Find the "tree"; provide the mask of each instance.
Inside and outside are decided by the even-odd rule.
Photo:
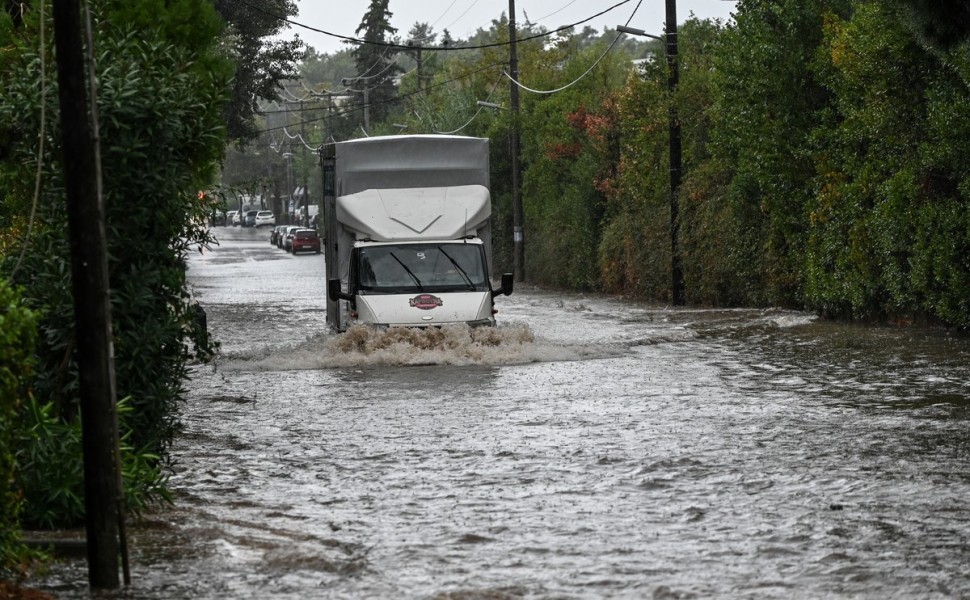
[[[228,138],[238,143],[245,143],[259,136],[255,120],[261,100],[280,101],[283,82],[297,76],[297,63],[303,55],[304,43],[297,37],[291,40],[271,40],[289,26],[283,19],[297,15],[298,11],[294,0],[268,0],[258,3],[258,7],[249,3],[230,0],[215,0],[215,8],[228,25],[225,36],[232,48],[236,67],[231,98],[225,109]]]
[[[571,37],[551,48],[535,43],[521,44],[520,65],[530,85],[552,90],[575,81],[569,88],[554,94],[525,96],[522,131],[523,162],[527,167],[522,178],[522,196],[529,200],[524,204],[529,278],[541,283],[589,290],[601,288],[598,252],[602,235],[607,192],[618,160],[615,93],[625,79],[629,64],[625,55],[603,54],[607,46],[603,42],[575,53],[573,44],[582,42]],[[587,73],[588,68],[595,63],[597,68]],[[559,63],[560,69],[547,67]]]
[[[357,36],[363,40],[352,52],[357,68],[357,75],[353,82],[353,90],[363,96],[365,117],[366,125],[384,120],[390,111],[392,102],[397,94],[394,78],[404,70],[396,62],[398,51],[389,46],[397,29],[390,25],[391,13],[388,8],[389,0],[372,0],[369,7],[356,31]]]
[[[850,0],[817,0],[807,3],[797,0],[742,0],[738,5],[734,24],[726,29],[718,49],[714,71],[716,75],[715,123],[711,141],[716,155],[732,172],[727,194],[737,232],[726,239],[735,241],[729,251],[735,258],[734,268],[741,281],[751,282],[745,303],[800,306],[805,278],[803,256],[808,225],[804,215],[813,193],[812,132],[832,99],[813,70],[823,34],[825,15],[845,13]]]
[[[967,143],[970,120],[970,95],[957,73],[944,65],[937,51],[927,51],[908,30],[896,7],[887,3],[860,4],[850,17],[828,20],[825,61],[819,73],[834,99],[829,118],[815,134],[816,194],[810,213],[807,296],[812,306],[836,317],[874,319],[925,317],[962,327],[970,323],[970,272],[965,258],[970,252],[970,215],[967,211],[970,186]]]
[[[891,0],[890,4],[896,4],[904,9],[906,20],[917,33],[927,42],[934,47],[944,50],[952,49],[958,45],[967,43],[970,39],[970,5],[962,0],[949,0],[929,2],[922,0]]]
[[[300,76],[306,85],[319,91],[328,90],[335,90],[340,88],[342,79],[351,78],[356,74],[355,64],[350,50],[346,49],[331,53],[318,53],[310,47],[299,65]]]
[[[713,251],[699,239],[701,230],[711,246],[723,241],[718,235],[717,210],[723,206],[723,197],[701,172],[707,158],[712,96],[712,64],[717,41],[725,30],[716,22],[690,19],[679,28],[679,59],[680,81],[675,94],[669,91],[667,64],[662,46],[655,47],[655,53],[635,68],[628,66],[626,83],[615,95],[617,122],[613,135],[619,148],[615,170],[602,184],[606,201],[602,240],[599,249],[601,275],[604,287],[611,292],[665,299],[671,295],[671,243],[669,163],[670,105],[674,102],[681,122],[684,178],[679,194],[681,251],[688,301],[709,301],[710,280],[723,275],[727,267],[717,262],[723,255],[724,244]]]

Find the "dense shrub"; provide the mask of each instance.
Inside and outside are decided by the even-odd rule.
[[[811,229],[806,262],[808,268],[807,295],[810,305],[826,313],[847,318],[881,319],[922,317],[959,326],[970,325],[970,268],[965,259],[970,253],[970,234],[967,136],[970,132],[970,95],[958,72],[920,45],[905,27],[896,10],[887,4],[860,4],[850,17],[828,21],[823,79],[834,100],[828,121],[815,134],[818,175],[811,215]]]
[[[232,66],[216,44],[221,25],[210,3],[203,0],[126,2],[104,0],[95,3],[98,101],[117,393],[123,402],[124,467],[131,478],[129,506],[162,496],[167,449],[177,428],[177,407],[190,360],[210,356],[214,347],[203,339],[192,310],[185,277],[187,253],[211,241],[203,225],[212,207],[199,200],[198,191],[211,185],[224,147],[223,110]],[[25,302],[39,313],[35,402],[21,408],[26,432],[18,459],[30,505],[24,516],[35,525],[72,524],[79,520],[80,481],[77,353],[86,351],[75,343],[65,194],[61,174],[60,129],[52,50],[38,45],[36,12],[28,12],[25,23],[0,44],[0,233],[0,269],[23,288]],[[42,184],[35,200],[33,184],[38,169],[37,138],[43,130],[46,150],[39,168]]]
[[[20,541],[20,526],[19,519],[23,505],[23,497],[16,479],[17,473],[15,457],[18,441],[22,434],[18,417],[25,399],[29,397],[29,384],[32,379],[37,315],[25,306],[19,293],[10,287],[4,279],[0,278],[0,580],[15,575],[22,567],[26,552]]]
[[[18,433],[15,437],[18,474],[18,484],[26,501],[21,520],[25,527],[34,528],[77,527],[85,525],[82,435],[82,419],[66,422],[55,414],[52,405],[43,403],[31,398],[24,406],[18,419]],[[126,398],[118,404],[120,427],[126,432],[121,441],[122,475],[126,508],[136,515],[149,503],[169,500],[170,496],[165,486],[168,479],[168,472],[158,468],[158,456],[132,447],[129,442],[132,430],[128,422],[133,412]]]

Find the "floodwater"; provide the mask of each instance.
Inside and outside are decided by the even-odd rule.
[[[323,257],[293,256],[268,245],[268,232],[219,227],[220,246],[191,259],[190,282],[223,349],[214,365],[196,367],[187,391],[183,432],[173,449],[175,506],[157,509],[130,525],[133,585],[118,598],[407,598],[490,600],[525,598],[970,598],[970,342],[968,338],[918,327],[878,328],[832,324],[803,313],[775,310],[680,310],[520,286],[511,297],[499,297],[499,328],[472,332],[458,328],[417,335],[399,332],[328,334],[325,327]],[[84,562],[57,565],[43,585],[61,598],[86,597]]]

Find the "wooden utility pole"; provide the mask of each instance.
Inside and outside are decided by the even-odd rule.
[[[303,219],[302,223],[304,227],[309,227],[309,219],[308,208],[309,204],[308,181],[308,167],[309,161],[307,157],[306,124],[306,119],[304,111],[304,102],[302,99],[300,102],[301,136],[301,140],[303,147],[302,153],[303,161],[301,166],[303,171],[303,206],[302,211]]]
[[[54,0],[53,8],[67,201],[80,390],[80,404],[83,423],[82,437],[89,582],[92,588],[118,588],[119,581],[120,534],[124,529],[120,504],[120,478],[117,423],[105,228],[101,189],[100,159],[93,99],[86,89],[80,6],[78,0]]]
[[[509,0],[510,68],[510,100],[512,121],[509,135],[510,139],[512,197],[513,221],[513,269],[515,281],[524,281],[525,276],[524,255],[524,229],[523,224],[524,216],[521,196],[520,149],[520,135],[518,73],[518,66],[516,42],[517,32],[515,21],[515,9],[514,0]]]
[[[681,162],[681,131],[675,96],[679,80],[676,0],[666,0],[666,55],[668,66],[668,89],[671,96],[669,114],[669,161],[670,193],[671,267],[672,305],[681,306],[685,304],[685,296],[681,255],[679,245],[679,203],[678,196],[682,175]]]

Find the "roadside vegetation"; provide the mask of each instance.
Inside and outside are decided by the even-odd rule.
[[[683,134],[683,182],[676,197],[680,218],[678,226],[687,304],[707,306],[784,306],[849,320],[932,323],[957,328],[970,326],[970,55],[966,10],[956,1],[928,7],[914,0],[740,0],[731,24],[689,18],[679,26],[679,86],[670,93],[663,45],[655,41],[586,29],[556,33],[526,21],[517,27],[521,110],[516,124],[510,111],[481,107],[478,100],[509,108],[508,21],[498,19],[463,41],[420,22],[404,33],[391,28],[389,1],[373,0],[355,35],[373,45],[302,55],[298,41],[265,43],[296,11],[290,0],[273,0],[258,12],[231,1],[96,0],[93,4],[117,385],[121,409],[127,505],[135,509],[165,498],[170,445],[178,427],[178,406],[191,360],[205,360],[217,349],[200,335],[185,280],[186,257],[212,240],[204,222],[224,201],[198,192],[220,187],[273,197],[276,211],[289,182],[308,182],[311,198],[320,199],[322,182],[315,149],[330,139],[401,133],[451,133],[490,138],[496,272],[511,271],[513,250],[509,131],[520,128],[527,279],[538,284],[670,302],[671,237],[668,156],[669,115],[675,107]],[[19,527],[70,527],[82,522],[76,354],[52,35],[35,1],[0,14],[0,441],[0,578],[16,576],[28,555],[19,541]]]
[[[214,183],[227,141],[238,142],[254,127],[252,107],[231,101],[236,96],[249,97],[257,81],[236,77],[236,61],[256,51],[239,41],[247,39],[205,0],[184,0],[179,2],[98,0],[92,4],[104,208],[108,243],[114,358],[126,507],[135,514],[150,503],[168,500],[169,449],[178,428],[178,407],[191,360],[207,360],[217,348],[201,331],[186,284],[186,257],[213,240],[205,225],[215,200],[198,193]],[[50,4],[9,2],[0,19],[0,365],[0,579],[18,580],[33,556],[21,543],[20,529],[79,527],[84,524],[83,477],[76,354],[83,351],[75,337],[63,165],[57,89]],[[265,46],[262,50],[297,56],[298,42]],[[275,34],[281,26],[273,19],[257,36]],[[278,9],[296,12],[288,2],[280,0]]]
[[[930,323],[956,327],[970,326],[970,222],[968,50],[964,9],[955,2],[939,7],[908,0],[740,0],[733,23],[688,19],[679,26],[679,86],[669,93],[664,47],[647,38],[583,29],[530,39],[547,30],[529,22],[518,23],[522,176],[527,280],[540,284],[628,295],[660,302],[671,301],[671,237],[668,168],[668,114],[675,106],[683,140],[683,181],[678,194],[680,243],[687,303],[708,306],[780,306],[811,310],[837,319]],[[244,165],[255,156],[285,172],[284,152],[293,155],[290,169],[310,181],[311,197],[319,198],[321,183],[314,149],[326,140],[384,134],[449,132],[491,138],[496,272],[511,270],[513,237],[510,182],[508,46],[508,21],[498,19],[465,41],[417,22],[407,32],[390,29],[386,16],[394,7],[375,1],[356,35],[385,45],[363,52],[311,53],[301,65],[301,77],[287,85],[286,102],[268,106],[258,145],[228,159],[224,177],[244,187],[252,171]],[[379,72],[365,111],[361,80]],[[401,71],[400,85],[389,95],[383,75]],[[479,100],[501,105],[505,110],[481,108]],[[278,179],[267,166],[264,178]]]

